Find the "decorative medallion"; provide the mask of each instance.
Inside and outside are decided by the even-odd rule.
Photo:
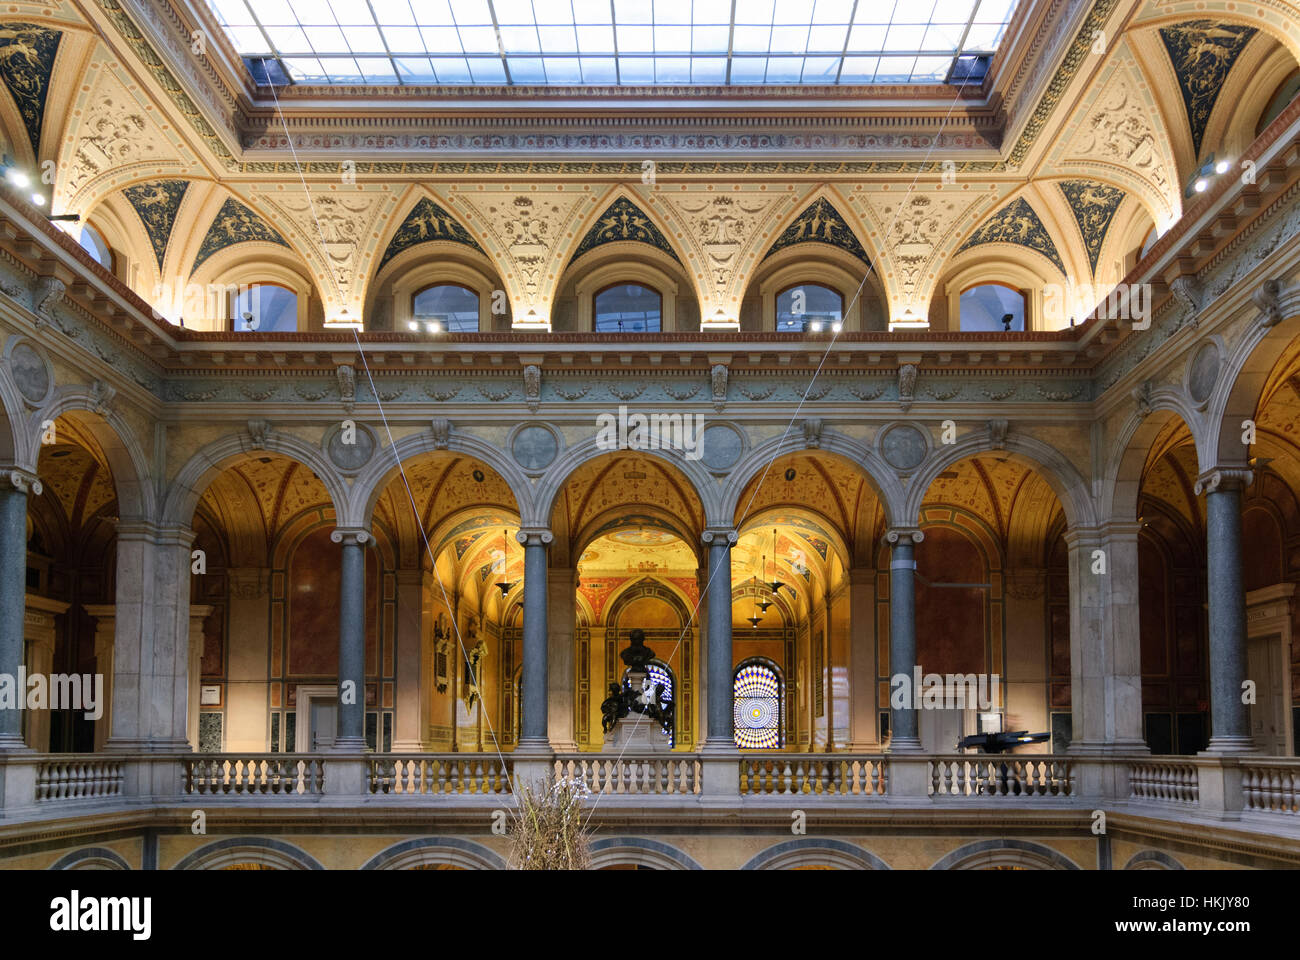
[[[882,456],[895,469],[905,472],[913,470],[923,462],[929,449],[925,437],[919,429],[909,424],[897,424],[886,429],[879,439],[879,449]]]
[[[626,196],[619,196],[599,218],[580,243],[569,263],[595,248],[609,243],[622,242],[638,242],[650,245],[680,262],[676,253],[665,237],[646,214],[642,211]]]
[[[514,458],[526,471],[541,471],[552,463],[559,451],[559,443],[554,431],[539,425],[529,425],[523,427],[516,432],[511,440],[510,449]]]
[[[12,349],[9,356],[9,362],[11,377],[19,393],[31,405],[36,406],[43,402],[49,395],[52,383],[50,370],[35,348],[25,342],[19,342]]]
[[[1071,208],[1079,227],[1089,259],[1092,272],[1095,277],[1101,252],[1108,230],[1119,207],[1126,197],[1125,192],[1117,188],[1086,180],[1062,181],[1059,186]]]
[[[18,107],[32,147],[33,154],[39,158],[44,111],[49,90],[50,79],[62,34],[30,23],[8,22],[0,25],[0,76]]]
[[[782,232],[765,255],[764,260],[781,250],[797,244],[810,242],[827,244],[846,251],[870,267],[872,261],[847,223],[825,197],[819,198]]]
[[[1206,403],[1210,398],[1219,377],[1221,356],[1218,345],[1211,341],[1202,345],[1192,359],[1188,367],[1187,390],[1190,397],[1199,405]]]
[[[744,450],[744,439],[738,429],[727,423],[714,423],[706,427],[702,433],[702,462],[712,472],[718,473],[727,471],[738,462]]]
[[[1214,106],[1232,68],[1245,47],[1257,32],[1255,28],[1206,20],[1196,20],[1160,29],[1160,34],[1170,58],[1183,97],[1191,132],[1195,155],[1199,157],[1204,136]]]
[[[428,197],[419,200],[392,237],[377,269],[382,269],[389,261],[410,247],[426,242],[443,241],[463,244],[483,254],[482,248],[456,218]]]
[[[189,181],[177,180],[160,180],[138,184],[125,188],[123,192],[141,219],[154,251],[158,267],[162,270],[166,250],[179,208],[189,185]]]
[[[344,473],[354,473],[362,469],[371,459],[377,445],[373,433],[364,425],[348,421],[336,427],[327,434],[324,445],[325,451],[330,461]]]
[[[204,238],[190,272],[196,271],[203,262],[222,250],[237,243],[256,241],[267,242],[289,247],[288,243],[257,214],[248,207],[232,198],[227,198],[215,217]]]
[[[1056,247],[1038,216],[1029,203],[1022,196],[1001,209],[988,220],[968,239],[958,252],[962,252],[976,246],[991,243],[1007,243],[1031,249],[1045,256],[1064,274],[1065,268]]]

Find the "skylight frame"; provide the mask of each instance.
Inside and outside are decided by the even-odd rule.
[[[296,84],[342,86],[774,86],[944,85],[957,82],[955,76],[983,76],[983,70],[970,71],[970,61],[989,61],[1003,39],[1021,0],[417,0],[204,0],[240,56],[273,60]]]

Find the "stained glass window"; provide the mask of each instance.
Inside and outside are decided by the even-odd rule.
[[[780,746],[781,711],[780,680],[776,671],[763,663],[752,662],[742,665],[736,673],[733,687],[734,695],[734,738],[738,747],[752,749],[772,749]]]

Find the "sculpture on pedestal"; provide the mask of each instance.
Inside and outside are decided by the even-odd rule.
[[[601,704],[603,730],[608,734],[612,732],[620,721],[635,713],[656,721],[666,735],[672,737],[674,716],[672,696],[663,683],[655,683],[647,672],[647,666],[654,658],[654,651],[645,645],[644,631],[635,628],[629,635],[630,645],[619,654],[628,669],[622,686],[613,683],[609,684],[609,695]]]

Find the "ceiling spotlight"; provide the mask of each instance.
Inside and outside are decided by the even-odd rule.
[[[415,321],[408,321],[408,329],[413,332],[418,332],[420,328],[419,323]]]
[[[1215,173],[1221,175],[1227,173],[1231,166],[1229,162],[1225,160],[1218,162],[1215,167]]]
[[[842,332],[843,327],[842,322],[837,321],[832,324],[832,331],[836,334]]]
[[[823,325],[821,321],[812,321],[810,324],[810,328],[812,332],[821,332],[823,328]]]
[[[24,188],[29,185],[30,181],[27,175],[15,169],[11,168],[7,173],[7,177],[12,183],[21,188]]]
[[[1203,193],[1208,187],[1208,182],[1203,178],[1197,180],[1194,186],[1195,191],[1198,193]]]
[[[441,325],[436,321],[427,321],[425,324],[425,328],[428,333],[436,333],[441,332]]]
[[[39,206],[44,205],[45,201],[44,196],[38,193],[32,193],[32,202]]]

